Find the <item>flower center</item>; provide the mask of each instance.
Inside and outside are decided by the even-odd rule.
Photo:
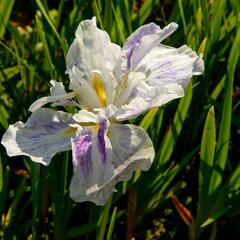
[[[103,105],[101,106],[106,106],[106,95],[105,90],[104,81],[100,73],[98,73],[100,72],[96,70],[92,72],[92,84],[95,91],[99,99],[101,104]]]

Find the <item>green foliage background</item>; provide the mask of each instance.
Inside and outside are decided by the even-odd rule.
[[[119,184],[111,200],[102,208],[90,203],[75,204],[69,197],[68,188],[72,175],[71,154],[67,153],[56,155],[48,168],[32,162],[26,157],[9,158],[1,145],[0,166],[0,214],[1,218],[0,239],[131,239],[131,235],[138,239],[239,239],[240,193],[240,124],[239,55],[240,51],[239,0],[179,0],[175,1],[139,0],[94,0],[90,1],[76,0],[62,0],[50,1],[44,0],[26,1],[0,0],[0,130],[1,136],[9,125],[19,120],[25,122],[30,114],[27,110],[31,103],[42,96],[49,94],[49,80],[54,79],[64,82],[67,87],[68,80],[65,74],[65,56],[74,37],[75,30],[81,20],[90,19],[94,14],[97,18],[98,26],[108,32],[113,42],[120,44],[140,25],[153,21],[162,26],[172,21],[179,23],[179,29],[163,43],[177,47],[186,44],[204,55],[205,69],[204,75],[193,79],[186,91],[185,97],[160,108],[151,110],[147,114],[132,121],[147,130],[155,146],[156,156],[152,167],[148,173],[136,172],[130,182]],[[177,205],[184,204],[185,208],[178,209],[180,216],[169,198],[174,195],[178,196]]]

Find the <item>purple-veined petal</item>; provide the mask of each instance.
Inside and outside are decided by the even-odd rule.
[[[122,71],[125,72],[125,70],[131,71],[135,68],[145,55],[155,47],[162,41],[170,35],[177,29],[178,25],[175,23],[170,23],[169,25],[162,29],[157,25],[153,23],[149,23],[151,24],[144,25],[137,29],[127,40],[122,49]]]
[[[109,122],[105,119],[100,119],[99,124],[99,128],[97,131],[93,128],[85,128],[77,133],[77,135],[72,141],[73,157],[74,175],[71,182],[70,187],[70,195],[73,200],[77,202],[91,201],[98,205],[103,205],[107,200],[109,195],[114,190],[114,185],[109,191],[111,192],[105,193],[98,190],[107,183],[112,177],[114,173],[114,167],[112,161],[112,147],[110,142],[107,136],[106,137]]]
[[[107,142],[108,140],[106,136],[105,135],[108,128],[109,123],[107,119],[103,118],[102,117],[99,121],[100,128],[99,129],[97,133],[97,146],[101,161],[104,163],[106,163],[108,155],[107,157]],[[111,159],[110,160],[111,162]]]
[[[76,129],[68,125],[76,122],[72,119],[72,115],[61,111],[56,111],[46,108],[42,108],[37,111],[31,114],[31,115],[25,124],[22,122],[18,122],[12,125],[10,125],[3,137],[1,142],[5,147],[9,156],[25,155],[30,157],[33,161],[41,163],[45,165],[49,164],[51,159],[56,153],[72,149],[71,148],[71,137],[75,135]]]
[[[145,74],[145,80],[139,79],[139,83],[136,87],[132,88],[132,92],[129,95],[126,102],[116,111],[115,118],[120,121],[133,118],[152,108],[161,106],[169,102],[174,99],[182,97],[184,94],[184,89],[187,85],[193,75],[200,75],[204,70],[204,66],[202,57],[197,55],[196,53],[186,46],[183,46],[179,48],[174,48],[161,45],[154,48],[138,65],[135,71],[138,73]],[[130,82],[134,80],[129,79]]]
[[[160,45],[152,50],[140,63],[136,71],[144,72],[146,76],[146,83],[152,86],[162,86],[170,84],[180,84],[184,89],[193,75],[199,75],[203,73],[204,69],[204,65],[201,54],[199,57],[190,47],[184,46],[177,48],[169,47],[164,45]]]
[[[92,135],[91,130],[87,129],[85,129],[73,139],[72,140],[73,161],[74,166],[76,167],[77,171],[79,171],[83,178],[89,178],[90,175],[92,171],[93,166],[92,157]]]
[[[80,169],[77,173],[77,168],[75,165],[75,174],[72,180],[70,188],[71,197],[78,202],[91,201],[98,205],[104,205],[108,199],[115,189],[116,184],[120,181],[126,181],[130,179],[132,175],[133,171],[140,169],[145,171],[149,169],[154,158],[155,152],[151,141],[146,132],[142,128],[132,125],[115,124],[111,124],[108,131],[108,137],[109,145],[111,141],[111,154],[112,162],[114,166],[114,172],[109,173],[109,178],[104,181],[99,185],[99,181],[95,181],[96,177],[95,176],[93,181],[92,179],[94,175],[86,178],[85,183],[83,180],[84,173],[80,174]],[[90,172],[94,170],[89,167],[83,167],[83,169],[91,169]],[[91,162],[94,162],[94,159],[91,159]],[[89,143],[86,144],[90,147]]]

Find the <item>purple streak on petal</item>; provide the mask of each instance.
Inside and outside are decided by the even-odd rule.
[[[153,23],[151,23],[147,25],[140,28],[134,32],[126,42],[123,47],[123,50],[127,50],[126,55],[128,69],[130,69],[131,65],[131,59],[133,52],[135,48],[139,43],[143,37],[147,35],[156,33],[156,32],[160,31],[160,27]]]
[[[64,100],[60,100],[56,101],[51,104],[52,107],[63,106],[72,106],[79,107],[80,109],[80,105],[78,103],[71,99],[66,99]]]
[[[84,133],[82,133],[79,135],[73,140],[75,145],[75,156],[76,160],[75,163],[78,168],[79,166],[79,170],[83,173],[84,177],[88,177],[92,168],[92,136],[91,131],[87,131]]]
[[[105,163],[107,159],[106,147],[105,140],[105,132],[107,128],[107,120],[103,118],[99,120],[100,129],[98,130],[97,137],[97,145],[100,155],[102,162]]]

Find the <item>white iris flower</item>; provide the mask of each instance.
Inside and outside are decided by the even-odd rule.
[[[76,32],[76,37],[69,50],[66,61],[70,82],[69,88],[71,92],[67,94],[62,83],[51,80],[51,96],[42,98],[33,103],[29,109],[33,113],[26,123],[18,122],[10,126],[2,138],[2,143],[6,148],[9,156],[28,155],[33,161],[48,165],[55,154],[62,151],[71,150],[74,170],[74,175],[70,185],[70,195],[76,202],[91,201],[99,205],[103,205],[114,190],[117,182],[130,179],[133,171],[137,169],[148,170],[154,158],[154,150],[153,145],[145,130],[137,126],[129,124],[120,124],[119,122],[133,118],[152,108],[160,106],[172,100],[183,96],[185,87],[192,76],[201,74],[204,69],[203,59],[185,45],[179,48],[173,48],[160,43],[177,29],[177,24],[173,23],[162,29],[154,23],[147,24],[136,30],[127,40],[122,48],[111,42],[107,33],[97,28],[95,16],[92,20],[85,20],[80,23]],[[48,103],[57,106],[71,105],[79,108],[78,114],[72,114],[40,107]]]

